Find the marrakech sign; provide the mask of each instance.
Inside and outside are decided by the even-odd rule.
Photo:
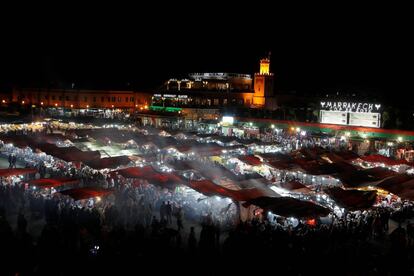
[[[321,109],[325,110],[338,111],[358,112],[361,113],[376,113],[380,111],[381,105],[382,104],[368,103],[347,102],[335,101],[321,101],[320,103]]]

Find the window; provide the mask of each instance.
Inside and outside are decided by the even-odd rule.
[[[125,98],[125,102],[128,102],[128,99],[130,98],[126,97]]]
[[[84,102],[87,102],[88,98],[86,97],[84,97]]]
[[[68,96],[66,96],[66,101],[69,101],[70,99],[70,97]]]
[[[104,97],[101,97],[101,102],[104,102]]]
[[[96,97],[93,97],[93,102],[96,102]]]
[[[115,102],[116,98],[114,97],[112,97],[112,102]]]
[[[108,102],[110,102],[110,97],[107,97]]]
[[[48,97],[50,96],[46,95],[43,97],[47,100],[50,98]]]
[[[59,101],[62,101],[63,100],[63,96],[59,96]]]
[[[219,105],[219,99],[214,99],[213,101],[213,105]]]
[[[134,97],[130,97],[130,101],[133,102],[134,102]]]
[[[118,102],[121,102],[121,97],[118,97]]]
[[[55,95],[52,95],[52,100],[55,100]]]
[[[223,99],[223,105],[227,105],[227,99]]]

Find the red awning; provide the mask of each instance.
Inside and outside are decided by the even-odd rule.
[[[329,196],[333,198],[338,205],[348,209],[353,210],[366,209],[372,207],[376,200],[376,191],[371,191],[349,190],[345,190],[341,188],[337,187],[332,187],[334,188],[329,188],[324,190]]]
[[[131,161],[128,156],[115,156],[117,157],[112,157],[97,159],[96,159],[84,162],[90,167],[97,170],[102,169],[110,168],[113,169],[118,167],[122,165],[126,165],[130,163]]]
[[[366,156],[359,157],[363,160],[367,162],[378,163],[383,163],[391,166],[396,165],[398,165],[407,164],[408,162],[404,160],[395,160],[385,156],[377,154],[375,154]]]
[[[89,198],[100,197],[108,195],[114,192],[114,190],[110,189],[97,188],[91,187],[85,187],[83,188],[79,188],[62,191],[60,192],[61,194],[69,196],[76,200],[89,199]]]
[[[0,177],[5,177],[12,176],[23,175],[28,174],[35,173],[38,171],[34,168],[14,168],[10,169],[0,169]]]
[[[249,165],[253,166],[257,166],[262,164],[261,160],[257,157],[253,155],[245,155],[243,156],[239,156],[238,159],[243,162]]]
[[[303,193],[308,193],[311,191],[308,187],[297,181],[289,181],[291,182],[286,182],[280,183],[280,187],[290,191],[302,192]]]
[[[144,167],[131,167],[115,171],[126,178],[139,178],[147,180],[151,184],[158,185],[164,187],[171,188],[176,185],[183,184],[183,180],[175,174],[164,172],[158,172],[150,166]]]
[[[252,204],[258,206],[263,209],[271,211],[276,214],[286,217],[309,218],[313,218],[317,217],[326,216],[330,213],[329,209],[322,206],[309,201],[305,201],[289,197],[261,197],[256,199],[246,202],[245,206]]]
[[[264,189],[256,188],[252,188],[236,190],[232,190],[221,186],[216,184],[209,180],[201,180],[199,181],[192,181],[189,183],[189,187],[207,196],[220,196],[227,197],[231,198],[236,201],[247,201],[252,200],[256,198],[262,197],[269,196],[269,191]],[[278,196],[275,192],[273,196]]]
[[[54,188],[67,184],[75,184],[79,183],[79,179],[67,178],[58,178],[54,179],[48,178],[44,178],[42,179],[32,180],[28,182],[30,186],[35,186],[43,188],[49,188],[54,187]]]

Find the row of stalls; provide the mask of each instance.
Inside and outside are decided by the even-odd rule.
[[[409,173],[412,164],[378,156],[359,156],[353,152],[341,150],[329,150],[322,148],[305,148],[295,151],[288,151],[277,143],[265,143],[256,139],[245,139],[190,132],[168,131],[149,128],[119,127],[110,126],[103,128],[69,128],[59,133],[40,133],[22,136],[13,134],[1,135],[0,139],[4,144],[2,152],[21,154],[33,162],[33,167],[39,162],[55,163],[60,160],[77,169],[87,166],[102,173],[111,178],[130,179],[136,186],[150,184],[192,196],[195,203],[213,198],[225,199],[224,203],[232,204],[239,209],[239,216],[244,219],[267,213],[310,219],[326,216],[333,212],[339,216],[346,210],[369,208],[384,201],[391,194],[392,199],[396,200],[395,196],[401,199],[413,200],[412,185],[413,181]],[[80,200],[89,197],[98,198],[113,193],[113,188],[84,186],[75,178],[47,178],[39,177],[28,182],[30,186],[53,190]],[[121,148],[134,150],[124,155],[111,155],[109,148],[113,148],[117,153]]]

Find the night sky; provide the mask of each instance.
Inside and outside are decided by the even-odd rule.
[[[62,28],[52,30],[39,28],[11,37],[7,48],[2,49],[0,86],[5,87],[13,85],[28,86],[52,86],[69,87],[73,81],[77,88],[100,88],[150,90],[158,87],[169,77],[183,77],[190,72],[222,72],[253,73],[258,70],[258,60],[271,51],[271,70],[276,74],[276,86],[284,91],[295,90],[307,93],[345,89],[367,90],[386,95],[406,94],[413,86],[410,81],[412,70],[404,68],[410,61],[409,43],[410,39],[402,22],[389,22],[380,14],[372,18],[363,13],[357,17],[332,14],[328,17],[309,16],[300,21],[295,17],[286,17],[281,20],[269,19],[261,25],[253,16],[252,23],[242,20],[224,20],[206,21],[199,24],[186,17],[179,22],[175,20],[160,26],[152,26],[149,22],[129,20],[115,25],[113,21],[72,26],[68,24]]]

